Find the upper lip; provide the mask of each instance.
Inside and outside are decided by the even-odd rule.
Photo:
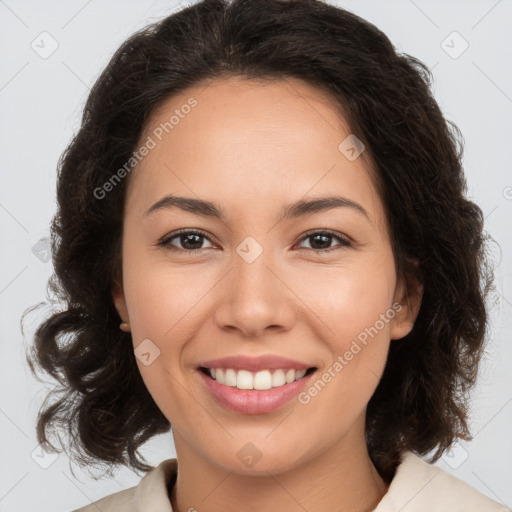
[[[312,365],[276,355],[263,355],[258,357],[241,355],[233,356],[205,361],[200,364],[200,367],[213,368],[229,368],[237,370],[243,369],[255,372],[267,369],[294,369],[298,370],[312,368]]]

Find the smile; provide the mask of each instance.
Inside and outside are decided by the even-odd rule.
[[[313,372],[316,368],[302,369],[298,370],[292,369],[269,369],[253,372],[243,369],[237,370],[230,368],[207,368],[201,367],[202,371],[220,384],[246,390],[266,390],[281,387],[285,385],[301,379],[307,374]]]
[[[294,399],[308,385],[316,371],[316,367],[301,370],[289,369],[260,370],[256,372],[252,372],[242,369],[236,371],[231,369],[199,367],[197,373],[205,386],[208,394],[216,403],[224,408],[237,413],[252,415],[270,413],[280,408]]]

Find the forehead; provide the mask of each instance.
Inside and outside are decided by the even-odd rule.
[[[363,157],[350,161],[340,149],[340,144],[352,133],[330,95],[296,78],[274,81],[249,80],[236,77],[226,79],[219,79],[187,89],[165,100],[149,117],[140,140],[145,142],[151,137],[153,147],[131,174],[129,197],[137,196],[140,210],[148,207],[166,193],[185,192],[192,195],[222,203],[224,197],[243,208],[249,195],[263,201],[293,202],[305,195],[312,196],[335,192],[344,193],[359,202],[365,202],[369,209],[378,208],[378,200]],[[374,212],[377,217],[382,213]]]

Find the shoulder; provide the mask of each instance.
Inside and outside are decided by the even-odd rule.
[[[177,459],[168,459],[163,461],[147,473],[140,481],[138,485],[107,496],[99,500],[89,504],[72,512],[104,512],[146,512],[150,510],[172,511],[169,500],[167,489],[168,485],[174,483],[177,473]]]
[[[402,460],[390,485],[388,491],[377,507],[374,512],[505,512],[511,510],[481,493],[462,480],[445,471],[441,468],[425,461],[416,454],[409,451],[402,454]]]

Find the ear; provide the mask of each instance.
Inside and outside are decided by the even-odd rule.
[[[405,279],[400,279],[397,285],[395,293],[395,302],[402,306],[395,309],[396,313],[391,326],[391,339],[401,339],[411,332],[420,309],[423,292],[423,286],[414,274],[408,273]],[[417,268],[417,261],[414,266]]]
[[[129,319],[128,310],[126,305],[126,301],[122,284],[121,285],[117,279],[112,286],[112,291],[111,291],[114,304],[122,321],[129,323]]]

